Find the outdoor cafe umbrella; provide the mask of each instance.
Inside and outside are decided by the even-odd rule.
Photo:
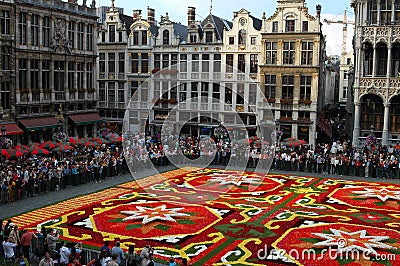
[[[7,158],[10,159],[15,159],[19,157],[22,157],[24,155],[24,151],[23,150],[15,149],[11,149],[8,153]]]
[[[8,153],[7,149],[2,149],[1,151],[1,155],[5,157],[7,157],[9,153]]]
[[[298,147],[298,146],[307,144],[307,142],[303,140],[299,140],[292,138],[288,138],[284,139],[281,143],[281,145],[291,147]]]
[[[54,149],[53,147],[53,151],[55,151],[59,153],[65,152],[69,152],[73,150],[73,147],[69,145],[65,144],[62,144],[61,142],[61,144],[57,146]]]
[[[33,155],[40,155],[38,156],[48,155],[50,152],[47,150],[40,147],[31,147],[29,150],[29,152]]]
[[[57,142],[51,141],[47,141],[43,143],[40,146],[41,148],[49,150],[50,149],[52,149],[56,147],[57,146]]]
[[[236,140],[236,143],[240,145],[246,145],[244,144],[248,145],[249,144],[249,140],[245,139],[241,139],[243,140]]]

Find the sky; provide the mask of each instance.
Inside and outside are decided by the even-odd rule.
[[[208,15],[210,11],[210,0],[149,0],[143,1],[121,0],[115,0],[115,6],[123,7],[125,15],[131,15],[133,9],[141,9],[144,17],[147,17],[147,6],[153,7],[156,11],[156,19],[160,21],[160,16],[164,15],[168,12],[170,20],[186,24],[187,18],[187,7],[190,6],[196,7],[197,20],[200,20]],[[239,0],[213,0],[213,14],[228,20],[233,20],[233,11],[239,11],[242,7],[251,12],[251,15],[261,19],[263,12],[266,12],[267,17],[271,16],[275,11],[277,4],[277,0],[251,0],[247,1]],[[350,6],[350,0],[305,0],[311,16],[316,14],[315,6],[319,3],[322,7],[322,19],[335,20],[333,21],[343,20],[343,13],[347,7],[348,21],[354,20],[353,10]],[[328,55],[341,55],[342,45],[343,24],[333,24],[327,25],[325,22],[323,26],[323,33],[326,37]],[[354,32],[351,24],[348,28],[347,51],[351,50],[351,40]],[[111,0],[97,0],[97,6],[111,6]]]

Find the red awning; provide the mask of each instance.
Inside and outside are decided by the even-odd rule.
[[[84,113],[86,114],[81,114],[69,115],[69,118],[77,125],[85,125],[98,123],[103,122],[103,119],[96,113]]]
[[[11,123],[9,124],[2,124],[1,127],[3,127],[4,126],[6,130],[5,133],[6,136],[14,135],[23,134],[23,130],[16,125],[16,123]]]
[[[58,123],[58,120],[54,117],[39,117],[37,118],[31,118],[23,119],[19,119],[19,121],[26,129],[33,130],[40,130],[50,128],[56,128]]]

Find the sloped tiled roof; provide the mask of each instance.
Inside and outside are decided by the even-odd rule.
[[[209,21],[214,25],[216,33],[216,36],[217,40],[222,40],[223,38],[223,31],[225,27],[229,30],[232,28],[233,24],[233,23],[224,19],[211,14],[210,14],[202,21],[201,26],[203,28],[208,24],[208,20]]]
[[[130,27],[133,23],[133,18],[131,16],[123,15],[125,14],[121,14],[119,15],[122,22],[125,23],[126,31],[128,36],[129,36],[131,32]]]
[[[173,22],[173,26],[175,33],[175,35],[180,35],[180,41],[186,41],[187,35],[188,35],[188,31],[187,26],[183,25],[179,23]]]
[[[262,20],[259,19],[251,15],[248,15],[252,18],[253,22],[253,27],[257,30],[261,30],[262,26]]]

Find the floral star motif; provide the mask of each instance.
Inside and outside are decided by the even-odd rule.
[[[130,215],[122,220],[124,221],[135,220],[139,219],[143,219],[142,224],[146,224],[158,220],[176,222],[176,221],[173,217],[191,216],[189,214],[178,212],[184,210],[184,208],[172,208],[168,209],[165,204],[157,207],[153,208],[149,208],[141,206],[136,206],[137,210],[133,211],[122,211],[120,213]]]
[[[389,190],[385,188],[378,189],[370,188],[364,188],[364,191],[353,191],[353,193],[360,194],[361,197],[366,198],[376,197],[377,198],[384,202],[389,199],[398,200],[400,200],[400,191],[390,190]]]
[[[368,236],[366,230],[362,230],[354,232],[347,232],[340,230],[330,228],[330,231],[334,234],[316,233],[312,233],[315,235],[326,240],[324,240],[314,244],[314,246],[333,247],[337,246],[338,253],[340,253],[358,250],[367,254],[371,254],[378,255],[374,248],[385,249],[397,249],[397,248],[386,244],[381,242],[390,238],[387,236]]]
[[[233,185],[240,186],[245,183],[250,184],[259,184],[261,180],[258,178],[250,178],[246,176],[239,175],[223,174],[216,174],[208,181],[213,182],[220,183],[220,185],[229,185],[229,184]]]

